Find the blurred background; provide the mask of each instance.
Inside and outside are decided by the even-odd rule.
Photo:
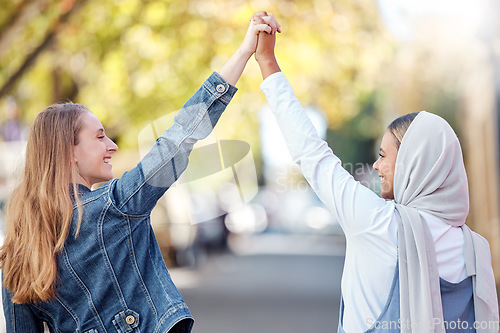
[[[378,193],[378,176],[372,169],[385,128],[395,117],[422,109],[441,115],[453,126],[461,141],[469,179],[471,207],[467,224],[489,240],[498,285],[500,281],[499,187],[500,35],[499,2],[491,0],[249,0],[3,0],[0,12],[0,215],[21,167],[27,131],[36,114],[52,103],[69,100],[87,105],[102,121],[107,133],[121,148],[112,158],[116,177],[134,167],[157,133],[161,133],[175,114],[212,71],[217,71],[242,42],[251,14],[263,9],[276,15],[284,32],[277,37],[276,54],[281,67],[319,131],[355,178]],[[193,332],[335,332],[337,324],[345,240],[337,222],[316,197],[288,155],[259,87],[262,80],[256,63],[252,58],[237,86],[239,90],[211,136],[195,147],[190,165],[184,176],[159,202],[151,217],[167,266],[197,320]]]

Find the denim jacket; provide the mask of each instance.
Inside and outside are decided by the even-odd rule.
[[[131,332],[153,333],[168,332],[174,327],[185,326],[180,332],[189,332],[193,323],[193,318],[178,290],[173,283],[165,265],[150,223],[150,214],[158,200],[187,167],[188,157],[196,141],[205,138],[211,131],[235,93],[237,89],[224,81],[217,73],[213,73],[187,102],[176,116],[173,125],[160,136],[151,150],[135,167],[120,178],[112,180],[93,191],[79,184],[81,200],[83,204],[83,218],[79,232],[75,239],[78,215],[75,204],[72,225],[63,250],[58,256],[57,261],[59,278],[56,284],[56,298],[48,302],[21,304],[12,304],[10,291],[3,289],[3,301],[7,332],[26,333],[43,332],[43,322],[47,323],[51,332],[91,333],[114,332],[120,333]]]

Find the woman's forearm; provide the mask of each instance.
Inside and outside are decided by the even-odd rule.
[[[217,73],[228,83],[235,86],[240,77],[244,70],[246,65],[252,54],[246,51],[241,48],[239,48],[228,60]]]
[[[272,74],[282,71],[281,70],[275,57],[274,50],[276,39],[276,35],[265,33],[260,33],[259,35],[257,48],[256,53],[256,59],[258,63],[262,73],[263,79],[265,79]]]
[[[277,72],[280,72],[281,70],[275,58],[268,58],[270,59],[266,59],[259,61],[259,65],[261,70],[261,72],[263,79],[265,79],[269,76]]]

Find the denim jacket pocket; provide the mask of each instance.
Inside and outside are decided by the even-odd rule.
[[[82,333],[100,333],[95,329],[92,329],[88,330]]]
[[[133,332],[135,328],[139,326],[139,314],[129,309],[119,313],[114,316],[114,320],[112,321],[114,325],[117,330],[117,333],[126,333]]]

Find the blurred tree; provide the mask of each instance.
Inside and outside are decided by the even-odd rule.
[[[83,5],[86,1],[80,1],[76,7],[75,2],[63,1],[60,5],[60,14],[50,22],[50,26],[46,30],[45,34],[31,52],[27,53],[21,63],[18,69],[12,72],[12,73],[0,89],[0,98],[6,95],[23,75],[31,66],[36,60],[40,53],[50,46],[53,40],[60,30],[63,25],[69,18],[76,8]],[[20,1],[13,8],[13,14],[5,19],[4,23],[0,29],[0,48],[5,51],[0,51],[0,55],[9,49],[10,44],[14,43],[18,34],[34,15],[41,11],[47,11],[49,8],[47,1],[37,1],[30,3],[26,1]]]
[[[146,123],[167,113],[177,111],[211,71],[217,70],[238,46],[246,31],[246,22],[253,12],[264,9],[276,14],[285,34],[278,36],[277,53],[280,63],[303,104],[319,107],[327,116],[332,133],[328,138],[340,141],[349,160],[372,160],[373,156],[366,156],[382,131],[378,109],[381,104],[384,66],[390,63],[394,49],[391,40],[381,27],[376,4],[370,0],[342,1],[319,0],[313,1],[268,0],[252,1],[220,0],[109,0],[105,1],[47,0],[6,0],[0,14],[0,102],[8,96],[15,98],[25,121],[29,123],[37,113],[51,103],[67,99],[87,105],[104,123],[110,136],[117,140],[122,148],[137,146],[137,133]],[[259,162],[258,122],[256,114],[265,101],[258,88],[261,78],[257,65],[252,60],[238,85],[240,90],[217,130],[226,139],[237,138],[249,141]]]

